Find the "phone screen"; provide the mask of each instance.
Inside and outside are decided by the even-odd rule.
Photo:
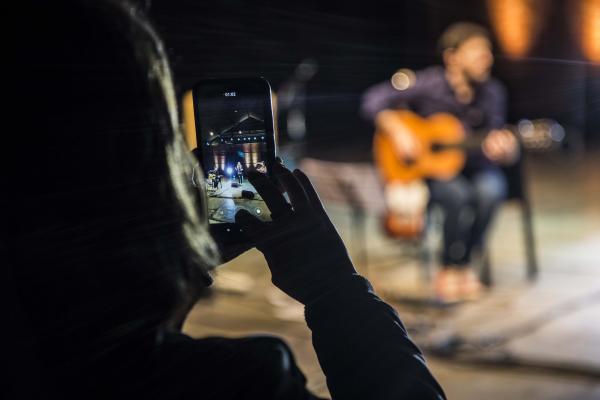
[[[262,198],[247,179],[247,173],[253,169],[269,175],[274,161],[274,136],[272,107],[270,86],[266,80],[260,78],[211,80],[199,82],[193,89],[195,122],[198,148],[196,153],[199,157],[204,174],[207,197],[209,224],[235,223],[235,213],[242,208],[264,221],[271,221],[270,212]]]

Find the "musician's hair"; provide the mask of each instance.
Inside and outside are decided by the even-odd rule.
[[[438,40],[437,49],[441,56],[447,49],[456,49],[464,42],[469,39],[475,37],[483,37],[489,40],[491,39],[490,33],[484,26],[470,22],[458,22],[452,24],[445,29]]]
[[[3,147],[2,188],[1,264],[11,266],[22,305],[43,348],[56,351],[56,356],[64,357],[62,351],[80,346],[89,357],[100,354],[123,338],[142,332],[151,333],[167,325],[196,294],[212,282],[208,271],[218,262],[218,251],[209,233],[203,195],[191,185],[192,157],[186,149],[180,131],[173,83],[163,45],[143,14],[137,7],[124,0],[71,0],[45,1],[23,0],[11,18],[28,21],[27,27],[16,33],[21,39],[14,58],[21,64],[15,74],[9,78],[17,88],[9,97],[14,107],[9,114],[21,124],[12,135],[15,142]]]

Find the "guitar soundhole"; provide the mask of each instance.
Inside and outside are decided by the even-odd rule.
[[[434,152],[438,152],[442,151],[447,148],[447,146],[441,143],[435,142],[431,144],[431,151]]]

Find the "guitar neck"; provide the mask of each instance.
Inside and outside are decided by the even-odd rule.
[[[467,151],[475,151],[480,149],[482,144],[484,140],[484,137],[478,136],[466,137],[462,142],[456,143],[432,143],[431,148],[432,152],[436,152],[455,149]]]
[[[539,152],[546,152],[555,149],[561,145],[565,137],[565,130],[558,122],[548,119],[539,119],[537,120],[526,120],[518,124],[520,126],[508,125],[503,128],[512,132],[519,142],[523,150]],[[448,144],[433,144],[434,151],[440,151],[446,149],[459,149],[467,151],[476,151],[480,148],[489,131],[479,131],[474,134],[469,136],[462,143]]]

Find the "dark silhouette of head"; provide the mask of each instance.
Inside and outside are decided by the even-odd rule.
[[[208,272],[219,258],[207,227],[203,197],[190,183],[192,161],[180,135],[173,84],[162,44],[140,11],[127,2],[114,0],[65,0],[48,2],[27,0],[20,3],[11,18],[28,22],[16,33],[20,38],[13,58],[18,64],[10,83],[11,118],[19,122],[2,151],[2,267],[9,266],[24,317],[34,335],[35,348],[43,364],[87,366],[133,344],[159,340],[162,330],[171,328],[201,290],[212,282]]]

